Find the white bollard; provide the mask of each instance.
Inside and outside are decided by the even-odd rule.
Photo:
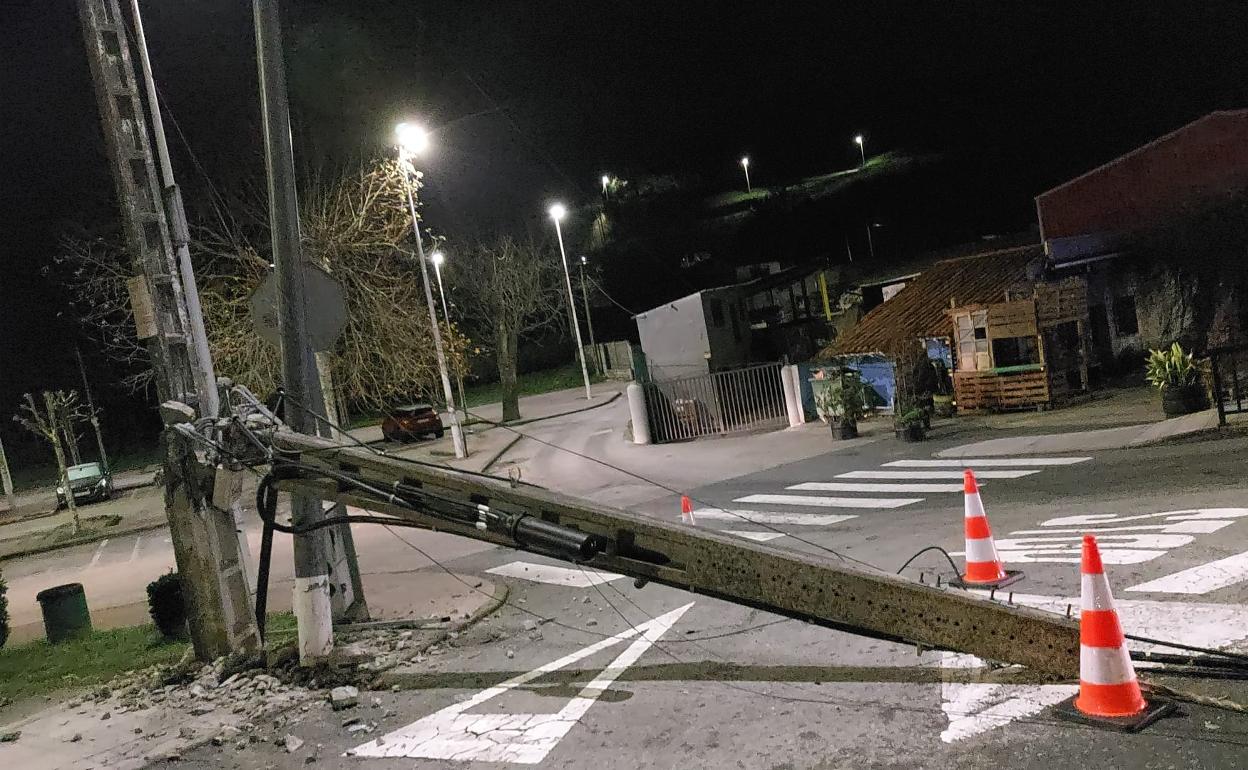
[[[782,387],[790,427],[797,427],[803,424],[800,401],[794,395],[795,376],[794,367],[784,365],[781,369]]]
[[[641,385],[636,382],[631,382],[626,389],[632,426],[633,442],[640,445],[651,444],[651,439],[648,422],[648,414],[644,394],[644,390]]]
[[[799,366],[795,364],[790,366],[793,376],[793,391],[796,407],[796,414],[799,425],[806,423],[806,416],[803,404],[802,393],[802,384],[801,371]]]

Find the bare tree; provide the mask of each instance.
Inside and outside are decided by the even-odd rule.
[[[21,405],[20,412],[12,418],[28,430],[51,444],[58,468],[58,485],[63,491],[63,496],[72,517],[74,535],[81,531],[81,524],[68,477],[66,460],[60,437],[67,426],[71,426],[74,421],[83,417],[76,392],[57,391],[53,392],[44,391],[42,411],[30,393],[24,395],[25,403]]]
[[[332,378],[348,403],[369,408],[381,408],[397,400],[439,392],[438,374],[418,268],[412,270],[415,252],[402,178],[394,161],[379,161],[331,180],[317,180],[301,195],[303,248],[306,259],[328,270],[345,288],[348,323],[332,354]],[[266,203],[257,195],[239,198],[220,208],[215,222],[197,226],[192,248],[209,340],[217,370],[260,392],[271,392],[278,384],[278,351],[257,336],[250,308],[250,296],[271,271]],[[122,252],[103,241],[64,240],[60,260],[65,279],[76,299],[80,316],[93,327],[113,360],[130,365],[126,383],[141,388],[151,377],[145,351],[136,338],[125,285],[129,272]],[[454,327],[445,330],[452,365],[463,369],[470,342]]]
[[[477,334],[492,341],[503,394],[503,421],[520,418],[517,379],[519,341],[537,331],[558,321],[563,310],[562,293],[562,274],[551,250],[531,240],[520,242],[508,237],[500,237],[456,255],[449,277],[463,300],[459,305]]]

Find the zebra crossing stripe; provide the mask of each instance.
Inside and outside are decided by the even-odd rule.
[[[726,533],[754,541],[759,542],[765,542],[786,536],[783,533],[769,532],[725,530]]]
[[[893,509],[920,502],[924,498],[863,498],[827,497],[804,495],[770,494],[755,494],[735,499],[734,502],[753,504],[774,504],[834,508]]]
[[[740,509],[705,508],[694,510],[694,520],[722,520],[740,523],[752,523],[772,525],[825,526],[856,518],[856,515],[840,514],[791,513],[785,513]]]
[[[866,483],[844,482],[806,482],[787,487],[788,490],[801,491],[891,493],[961,493],[963,489],[963,483]]]
[[[1246,552],[1174,573],[1143,583],[1129,587],[1125,591],[1199,595],[1204,594],[1248,580],[1248,552]]]
[[[918,460],[897,460],[886,463],[881,467],[900,467],[923,468],[956,467],[960,468],[971,467],[975,469],[993,467],[1020,467],[1065,466],[1090,461],[1092,457],[1018,457],[1016,458],[973,458]]]
[[[915,470],[887,471],[863,470],[838,474],[835,478],[854,479],[924,480],[961,480],[963,476],[963,470]],[[976,478],[980,480],[987,479],[1015,479],[1039,473],[1039,469],[1027,469],[1025,470],[994,470],[976,471]]]

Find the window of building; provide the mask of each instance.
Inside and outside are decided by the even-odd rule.
[[[717,299],[711,299],[708,301],[712,323],[716,327],[723,327],[725,323],[723,304],[721,300]]]
[[[972,371],[991,368],[992,360],[986,331],[987,319],[987,311],[974,311],[970,313],[959,314],[955,318],[955,328],[958,360],[957,364],[959,371]]]
[[[1006,367],[1040,363],[1039,350],[1036,337],[1018,337],[1002,338],[992,340],[992,354],[993,362],[996,367]]]
[[[1113,310],[1115,329],[1119,336],[1133,335],[1138,333],[1138,321],[1136,311],[1136,302],[1134,296],[1122,296],[1114,298],[1113,305]]]

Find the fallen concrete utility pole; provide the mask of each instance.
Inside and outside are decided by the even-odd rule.
[[[832,555],[798,553],[603,506],[538,488],[347,448],[319,438],[279,430],[272,437],[286,464],[275,464],[279,489],[298,491],[395,516],[429,528],[536,553],[636,578],[639,584],[655,582],[844,631],[917,646],[972,654],[990,660],[1016,664],[1064,678],[1078,677],[1080,661],[1079,626],[1074,620],[1002,603],[958,590],[940,588],[852,565]]]

